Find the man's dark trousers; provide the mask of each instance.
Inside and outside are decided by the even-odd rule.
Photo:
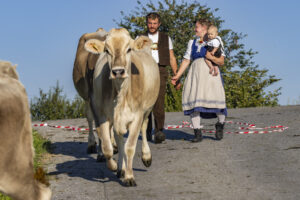
[[[154,104],[153,111],[155,127],[155,132],[160,131],[162,131],[164,127],[165,117],[164,104],[166,89],[166,84],[168,76],[168,72],[166,67],[164,66],[159,66],[160,78],[160,88],[158,97],[156,103]],[[152,139],[152,114],[151,112],[148,118],[149,119],[147,129],[147,139],[150,140]]]

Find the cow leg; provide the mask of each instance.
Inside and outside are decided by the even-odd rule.
[[[88,102],[85,103],[86,106],[87,118],[89,129],[88,141],[88,145],[87,152],[88,154],[97,153],[97,146],[94,133],[93,132],[93,115],[90,107]]]
[[[118,151],[119,153],[118,158],[117,175],[118,178],[123,178],[125,174],[125,170],[124,155],[124,139],[123,135],[119,135],[114,132],[115,137],[117,144]]]
[[[148,116],[150,112],[145,115],[144,120],[142,124],[141,130],[142,134],[142,159],[143,163],[146,167],[150,167],[152,162],[152,158],[150,148],[148,144],[146,132],[148,123]]]
[[[89,124],[89,137],[88,144],[94,145],[94,148],[92,145],[92,148],[95,152],[96,154],[96,147],[95,136],[93,132],[93,128],[92,123],[94,118],[96,128],[98,125],[99,127],[99,120],[96,114],[93,110],[93,108],[95,112],[95,108],[95,107],[92,100],[93,98],[93,97],[91,94],[90,97],[91,101],[89,102],[90,103],[86,102],[87,108],[87,116]],[[103,154],[101,145],[101,141],[98,132],[98,149],[97,162],[103,162],[105,161],[105,157]]]
[[[114,134],[114,131],[112,127],[111,129],[111,133],[110,131],[111,135],[110,134],[111,138],[111,141],[113,146],[113,150],[114,154],[118,153],[118,148]]]
[[[110,137],[110,129],[111,127],[108,121],[105,122],[99,125],[101,126],[96,128],[96,129],[99,139],[100,137],[101,143],[102,151],[107,161],[107,167],[112,171],[116,171],[117,169],[117,165],[115,161],[113,159],[113,148]]]
[[[33,179],[33,172],[27,173],[29,170],[32,171],[32,168],[25,168],[23,172],[22,173],[17,175],[15,174],[12,175],[3,179],[3,181],[0,180],[0,191],[11,197],[16,200],[22,200],[26,199],[35,200],[50,200],[51,198],[51,190],[43,184],[42,184],[37,181]]]
[[[125,162],[126,166],[125,173],[125,177],[124,182],[125,186],[136,186],[136,184],[133,173],[133,167],[132,162],[133,164],[133,158],[135,154],[136,147],[137,141],[141,127],[143,116],[136,116],[136,120],[132,122],[129,126],[129,133],[128,138],[125,144]]]
[[[104,155],[102,151],[102,146],[100,138],[99,137],[98,145],[99,143],[98,147],[97,160],[97,162],[105,162],[105,160],[106,160]]]

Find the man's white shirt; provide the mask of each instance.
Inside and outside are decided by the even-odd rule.
[[[156,44],[157,46],[158,41],[158,37],[159,35],[157,31],[155,34],[149,34],[148,32],[148,36],[152,41],[155,47]],[[152,56],[157,63],[159,63],[159,57],[157,48],[156,50],[153,50],[152,48],[151,53],[152,51]],[[169,43],[169,50],[173,49],[173,46],[171,38],[168,35]]]

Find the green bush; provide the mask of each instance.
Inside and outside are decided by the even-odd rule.
[[[35,97],[31,100],[30,104],[30,108],[32,117],[32,120],[38,120],[42,121],[49,120],[63,119],[74,118],[80,118],[85,117],[85,104],[83,100],[77,94],[72,102],[66,96],[62,94],[63,90],[59,85],[58,81],[56,86],[51,88],[48,93],[44,93],[40,88],[40,97]]]

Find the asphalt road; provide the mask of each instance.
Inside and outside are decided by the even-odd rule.
[[[153,161],[150,167],[146,169],[141,160],[141,140],[139,139],[133,166],[137,187],[123,187],[120,180],[116,177],[115,173],[109,171],[104,163],[97,163],[95,154],[90,155],[86,154],[87,140],[87,135],[70,130],[45,127],[34,128],[40,133],[52,141],[53,152],[46,161],[54,200],[86,200],[147,199],[166,199],[175,200],[179,199],[238,200],[248,199],[255,200],[300,200],[300,133],[299,129],[300,123],[300,106],[281,106],[283,107],[264,108],[229,109],[227,121],[254,123],[258,127],[266,127],[274,125],[282,125],[290,128],[282,132],[275,132],[263,134],[225,134],[224,139],[220,141],[214,140],[214,134],[205,134],[202,143],[193,143],[189,142],[193,137],[193,130],[189,128],[166,130],[167,140],[161,144],[150,143]],[[80,127],[87,127],[86,119],[74,119],[71,120],[47,121],[50,125],[70,125]],[[183,120],[190,119],[179,112],[166,114],[166,124],[179,124]],[[202,120],[206,130],[213,130],[216,120]],[[226,124],[225,132],[233,132],[238,131],[238,124]]]

